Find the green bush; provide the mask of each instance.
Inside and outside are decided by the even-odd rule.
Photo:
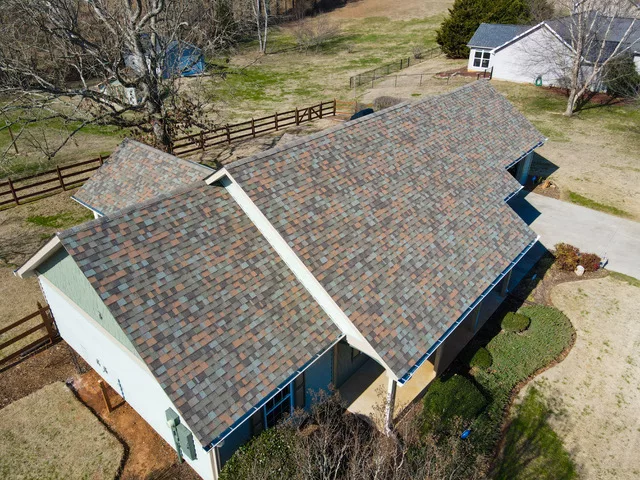
[[[293,457],[296,445],[296,431],[290,428],[279,426],[265,431],[237,450],[231,458],[225,464],[220,474],[219,480],[230,480],[254,478],[259,474],[259,478],[267,480],[280,480],[288,478],[294,478],[296,474],[296,462]]]
[[[430,384],[423,400],[424,410],[424,418],[423,431],[427,432],[434,431],[444,431],[448,429],[454,419],[459,418],[465,421],[469,421],[476,417],[487,405],[487,399],[472,380],[459,375],[453,375],[445,380],[441,377],[435,380]]]
[[[619,58],[611,62],[606,69],[604,82],[608,93],[612,96],[617,97],[635,97],[640,91],[640,75],[637,70],[632,55],[624,55]]]
[[[580,253],[578,248],[565,243],[559,243],[555,245],[555,250],[554,254],[556,258],[556,263],[561,270],[568,271],[574,271],[578,265],[580,256]]]
[[[522,314],[512,312],[508,312],[503,319],[501,325],[502,329],[508,332],[515,332],[517,333],[522,332],[528,328],[531,322],[530,318]]]
[[[469,363],[469,366],[473,368],[488,369],[492,364],[493,360],[490,352],[486,348],[482,347],[474,354]]]

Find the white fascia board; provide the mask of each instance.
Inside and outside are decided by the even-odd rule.
[[[78,203],[84,207],[90,210],[94,213],[95,218],[103,217],[104,213],[94,208],[82,201],[76,198],[75,196],[71,196],[70,198]]]
[[[223,178],[229,176],[229,174],[225,167],[220,169],[205,179],[205,184],[210,185]]]
[[[397,380],[397,377],[371,345],[300,259],[293,250],[241,187],[225,169],[225,174],[221,176],[223,185],[275,251],[304,287],[347,338],[348,343],[372,358],[387,370],[388,374]]]
[[[545,22],[541,22],[522,33],[516,36],[504,43],[494,48],[491,52],[495,53],[500,50],[511,44],[516,42],[522,38],[528,35],[546,24]]]
[[[59,250],[62,246],[61,242],[57,235],[50,240],[35,254],[24,264],[13,272],[15,275],[21,278],[26,278],[35,275],[35,269]]]

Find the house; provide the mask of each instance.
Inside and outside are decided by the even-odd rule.
[[[125,141],[75,197],[98,217],[90,222],[59,233],[15,273],[22,277],[37,275],[63,338],[205,479],[216,479],[220,469],[238,447],[297,408],[309,408],[317,391],[335,386],[348,399],[350,411],[366,415],[375,399],[372,392],[382,385],[388,399],[384,426],[389,429],[395,415],[445,369],[524,274],[523,260],[539,239],[506,202],[521,189],[535,151],[546,139],[487,82],[479,81],[443,95],[397,105],[229,164],[215,172],[132,141]]]
[[[468,66],[469,71],[492,70],[492,78],[523,83],[533,83],[537,85],[565,87],[572,64],[572,30],[576,28],[574,17],[570,16],[555,20],[544,21],[534,26],[491,24],[481,23],[468,44],[470,51]],[[611,54],[620,43],[627,53],[632,56],[640,73],[640,20],[629,18],[612,18],[591,13],[594,17],[588,21],[598,26],[602,40],[606,39],[604,57]],[[589,73],[589,63],[595,61],[598,57],[602,41],[597,41],[585,60],[584,75]],[[596,89],[600,90],[605,88],[596,84]]]
[[[161,74],[163,78],[180,77],[190,77],[203,74],[206,70],[206,65],[203,52],[200,48],[182,40],[174,40],[166,41],[159,37],[156,38],[156,46],[154,50],[150,35],[142,34],[142,40],[147,66],[148,68],[154,55],[158,63],[157,68],[158,74]],[[139,71],[141,67],[138,63],[135,56],[129,52],[124,55],[124,59],[125,65],[135,71]]]

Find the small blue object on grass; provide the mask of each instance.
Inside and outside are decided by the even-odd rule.
[[[461,439],[465,439],[468,438],[471,432],[471,428],[469,428],[462,432],[462,434],[460,436]]]

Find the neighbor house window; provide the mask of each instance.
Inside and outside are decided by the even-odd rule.
[[[476,67],[487,68],[489,67],[490,58],[491,54],[490,52],[482,51],[475,51],[474,62],[473,64],[475,68]]]

